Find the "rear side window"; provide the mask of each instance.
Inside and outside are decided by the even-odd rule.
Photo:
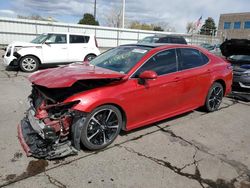
[[[157,41],[155,42],[158,43],[169,43],[170,41],[169,42],[169,37],[164,37],[162,38],[161,38]]]
[[[147,70],[151,70],[156,72],[159,75],[163,75],[169,73],[176,72],[177,70],[176,52],[175,49],[170,49],[172,50],[168,50],[160,52],[152,57],[145,63],[141,66],[135,74],[135,77],[137,77],[143,72]]]
[[[205,64],[209,61],[208,57],[203,54],[199,51],[195,49],[185,48],[180,48],[182,49],[177,49],[178,59],[178,66],[179,70],[183,70],[197,67],[201,66]]]
[[[89,39],[89,36],[75,35],[70,35],[70,43],[88,43]]]
[[[171,43],[182,44],[187,44],[186,40],[184,38],[178,37],[180,38],[172,37],[174,38],[170,38]]]

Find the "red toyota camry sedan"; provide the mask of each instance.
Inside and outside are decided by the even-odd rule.
[[[232,81],[232,69],[230,64],[223,59],[214,55],[203,49],[194,46],[184,45],[170,45],[154,44],[150,45],[138,44],[123,45],[105,52],[90,62],[76,63],[61,67],[36,72],[29,77],[33,88],[31,94],[28,98],[30,106],[25,117],[18,126],[19,139],[28,156],[50,159],[75,154],[80,150],[80,143],[90,150],[96,150],[104,148],[113,142],[122,128],[127,131],[153,123],[203,106],[209,112],[217,110],[221,104],[222,98],[230,92]]]

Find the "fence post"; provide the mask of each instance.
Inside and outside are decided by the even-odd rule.
[[[117,27],[117,46],[119,46],[119,31]]]

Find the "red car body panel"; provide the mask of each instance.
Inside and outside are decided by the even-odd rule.
[[[181,71],[160,76],[156,79],[152,80],[147,80],[146,84],[142,85],[138,83],[138,79],[130,77],[136,69],[154,54],[164,49],[169,49],[179,47],[189,47],[191,46],[175,45],[171,45],[153,49],[150,51],[141,60],[128,74],[121,82],[111,85],[79,93],[68,98],[65,102],[80,100],[81,102],[73,108],[76,110],[90,112],[97,107],[106,104],[113,104],[119,106],[124,112],[126,116],[126,130],[130,130],[139,127],[170,117],[192,110],[204,105],[207,94],[211,86],[216,80],[223,84],[225,91],[225,95],[231,91],[232,77],[232,70],[229,64],[219,57],[213,55],[206,51],[199,48],[193,47],[203,52],[210,60],[207,64],[200,67]]]
[[[88,137],[88,132],[86,139],[90,139],[100,131],[104,135],[103,140],[103,144],[105,141],[105,123],[102,126],[99,119],[102,115],[107,120],[113,110],[109,110],[109,115],[105,114],[99,114],[95,116],[97,110],[113,108],[121,111],[119,124],[116,135],[116,137],[121,128],[125,130],[130,130],[190,111],[202,106],[210,101],[212,95],[212,100],[222,100],[222,84],[225,96],[231,91],[232,79],[232,66],[225,60],[197,47],[186,45],[167,45],[149,46],[137,45],[146,50],[139,51],[135,44],[136,53],[140,53],[140,60],[135,60],[133,67],[127,74],[116,72],[88,64],[74,64],[57,68],[40,71],[31,75],[28,79],[33,83],[31,95],[28,98],[30,105],[26,115],[18,127],[18,137],[20,142],[28,156],[50,159],[59,158],[63,156],[73,155],[78,154],[76,150],[80,150],[81,146],[83,126],[93,120],[97,125],[101,125],[97,131],[91,125],[89,129],[93,129],[93,135]],[[173,62],[170,66],[165,66],[166,58],[156,62],[152,56],[156,55],[168,54],[167,49],[174,49]],[[97,65],[109,67],[112,61],[106,60]],[[122,56],[122,65],[127,65],[128,56]],[[145,68],[144,63],[150,60],[154,61],[150,64],[151,68]],[[197,59],[192,59],[192,53],[195,53],[200,59],[196,62]],[[163,69],[163,72],[155,72],[153,68]],[[195,50],[179,50],[178,48],[190,48]],[[165,67],[169,67],[170,73],[164,72]],[[112,118],[115,125],[110,127],[111,129],[118,127]],[[154,63],[162,62],[157,68]],[[216,85],[219,86],[219,91],[215,91]],[[113,57],[119,60],[119,54]],[[116,70],[125,70],[110,66]],[[213,84],[218,81],[221,85]],[[184,57],[188,61],[182,61]],[[143,66],[142,70],[136,71]],[[186,53],[191,56],[182,55]],[[84,128],[88,128],[88,124]],[[199,50],[202,54],[196,51]]]
[[[64,101],[64,103],[79,100],[80,102],[72,108],[79,111],[88,112],[92,111],[97,107],[106,104],[112,104],[118,106],[123,112],[126,119],[126,126],[124,129],[129,130],[189,111],[204,105],[207,94],[212,84],[216,81],[221,82],[225,90],[225,95],[231,91],[232,77],[232,70],[229,64],[221,58],[214,55],[205,50],[197,47],[184,45],[167,45],[151,49],[126,75],[96,67],[84,65],[77,65],[55,69],[55,70],[42,71],[33,75],[29,78],[32,83],[50,88],[64,87],[68,87],[78,80],[97,79],[115,79],[119,77],[120,81],[75,94]],[[140,84],[137,78],[131,78],[134,72],[147,60],[153,55],[160,51],[173,48],[192,48],[197,49],[206,55],[209,59],[208,63],[199,67],[159,76],[153,80],[147,80],[144,85]]]
[[[118,79],[123,77],[126,75],[106,69],[94,66],[92,66],[84,64],[71,64],[73,65],[65,66],[48,70],[39,71],[29,77],[29,81],[33,83],[34,84],[42,86],[49,88],[60,88],[69,87],[73,85],[76,81],[80,80],[101,79],[107,79],[105,78],[113,79]]]

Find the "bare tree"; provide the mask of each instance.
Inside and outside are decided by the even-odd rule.
[[[191,33],[195,31],[196,30],[196,26],[195,23],[191,22],[188,22],[186,26],[186,29],[187,33]]]
[[[174,27],[172,26],[167,22],[161,21],[162,22],[157,22],[157,23],[153,25],[157,26],[161,26],[159,27],[163,28],[164,31],[171,32],[175,32],[176,31]]]
[[[120,28],[122,25],[122,8],[120,7],[113,7],[109,13],[110,14],[108,14],[104,17],[106,17],[106,24],[111,27],[115,27]]]
[[[49,21],[56,22],[56,20],[52,17],[45,18],[39,15],[35,14],[29,16],[17,15],[17,18],[22,19],[24,19],[37,20],[42,21]]]

